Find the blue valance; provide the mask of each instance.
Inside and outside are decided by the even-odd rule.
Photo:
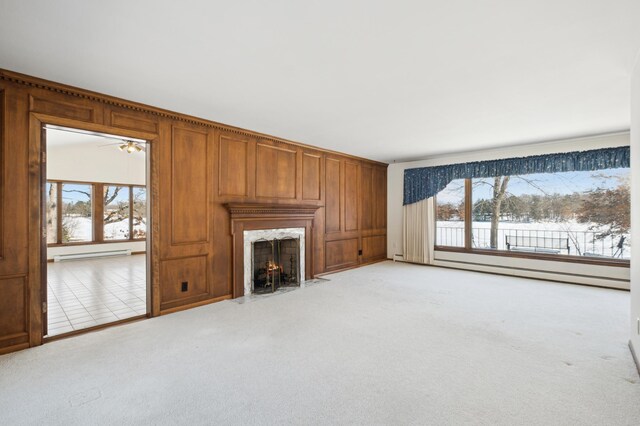
[[[588,171],[630,167],[630,146],[609,148],[553,154],[455,164],[439,166],[408,169],[404,170],[404,205],[415,203],[433,196],[442,190],[453,180],[467,178],[480,178],[541,173],[549,173],[579,171]]]

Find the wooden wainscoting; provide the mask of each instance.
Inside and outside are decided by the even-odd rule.
[[[0,353],[42,343],[42,311],[39,255],[40,251],[40,133],[44,123],[143,139],[151,142],[151,241],[152,317],[240,295],[234,288],[233,231],[226,203],[256,203],[291,206],[310,206],[314,210],[305,220],[309,230],[308,273],[312,275],[353,267],[386,258],[386,164],[355,157],[100,94],[7,71],[0,70],[0,275]],[[183,282],[189,283],[183,292]]]

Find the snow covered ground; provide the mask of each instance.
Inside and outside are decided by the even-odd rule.
[[[68,226],[70,230],[70,242],[91,241],[93,240],[93,226],[91,218],[83,217],[75,217],[65,216],[63,219],[65,226]],[[124,220],[104,225],[104,240],[114,240],[129,239],[129,219],[124,219]],[[134,225],[134,229],[141,230],[146,232],[146,224]]]
[[[546,246],[548,250],[557,251],[561,240],[568,240],[569,250],[565,249],[559,250],[559,254],[565,255],[569,254],[600,257],[613,257],[630,258],[631,251],[629,235],[625,234],[624,248],[621,256],[617,253],[620,236],[608,237],[601,240],[595,239],[596,231],[588,229],[595,224],[590,223],[564,222],[532,222],[528,223],[501,221],[498,228],[498,249],[506,251],[506,239],[507,235],[514,242],[517,235],[522,245],[536,245],[540,247]],[[464,247],[464,223],[460,221],[437,221],[436,240],[436,245]],[[490,222],[478,222],[474,221],[472,225],[473,235],[473,243],[475,248],[490,248]],[[518,250],[533,251],[533,249],[523,247]]]

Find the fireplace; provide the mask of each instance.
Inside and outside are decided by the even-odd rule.
[[[305,275],[305,228],[281,228],[277,229],[247,230],[243,231],[244,248],[244,294],[261,294],[275,292],[278,288],[299,286],[304,279]]]
[[[225,205],[229,212],[230,226],[233,243],[232,255],[233,281],[233,298],[254,293],[270,292],[286,286],[303,286],[305,281],[313,278],[314,242],[314,221],[319,205],[279,204],[229,203]],[[256,250],[258,256],[267,256],[254,261]],[[295,247],[297,253],[292,253]]]
[[[300,286],[300,276],[299,272],[300,258],[300,243],[299,238],[286,237],[284,238],[269,240],[259,240],[252,243],[252,275],[251,292],[255,294],[267,293],[271,293],[282,287],[291,287]]]

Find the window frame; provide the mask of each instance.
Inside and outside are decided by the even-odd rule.
[[[472,182],[472,178],[465,178],[465,195],[464,199],[465,205],[464,234],[465,247],[435,245],[437,234],[437,215],[434,214],[434,240],[434,247],[435,251],[462,253],[503,257],[518,258],[573,263],[578,263],[603,266],[630,267],[630,259],[608,259],[592,258],[584,256],[548,254],[544,253],[515,252],[506,250],[473,248],[472,243],[473,205]],[[437,195],[434,198],[434,208],[437,209]]]
[[[56,212],[57,216],[56,221],[56,243],[47,243],[47,247],[57,247],[89,245],[145,241],[147,238],[133,238],[133,192],[134,188],[143,188],[147,190],[146,185],[83,181],[52,179],[47,179],[46,184],[55,184],[57,188]],[[62,242],[62,184],[77,184],[90,185],[92,192],[92,222],[93,236],[91,241],[70,242],[66,243]],[[98,198],[97,194],[103,194],[105,186],[113,186],[128,187],[129,193],[129,239],[104,240],[104,199],[103,195]]]

